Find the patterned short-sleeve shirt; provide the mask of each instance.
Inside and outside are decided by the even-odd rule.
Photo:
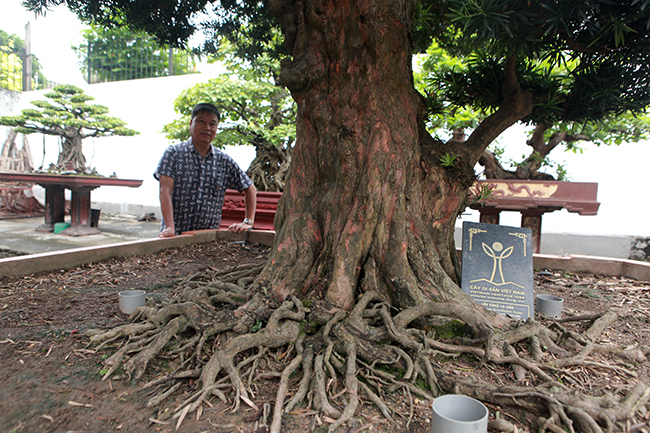
[[[231,157],[211,146],[211,152],[205,158],[200,155],[193,145],[191,140],[178,144],[169,146],[164,153],[154,174],[157,181],[163,175],[173,178],[174,182],[172,201],[175,230],[176,234],[194,230],[219,228],[226,189],[233,189],[241,192],[252,185],[252,181]],[[161,231],[165,229],[166,225],[163,219]]]

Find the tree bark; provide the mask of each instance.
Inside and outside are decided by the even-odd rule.
[[[246,173],[251,179],[255,185],[258,191],[279,192],[283,191],[288,171],[291,164],[291,156],[293,148],[288,145],[284,147],[279,147],[267,142],[260,142],[255,143],[256,151],[256,156],[250,165]]]
[[[298,107],[297,136],[290,173],[276,216],[276,244],[270,262],[257,280],[282,298],[292,294],[321,297],[347,310],[353,306],[357,291],[378,290],[393,304],[406,307],[433,299],[441,301],[459,299],[467,305],[471,302],[457,286],[453,232],[455,218],[464,206],[469,177],[443,170],[434,156],[441,151],[432,139],[422,140],[423,100],[413,87],[409,33],[415,2],[379,1],[296,2],[289,8],[287,2],[275,2],[270,6],[278,11],[293,54],[293,61],[283,63],[281,81],[290,89]]]
[[[554,176],[539,171],[549,153],[559,145],[564,142],[570,143],[576,141],[587,141],[591,138],[582,134],[573,135],[563,131],[559,131],[552,134],[546,142],[544,136],[549,127],[547,124],[540,123],[536,125],[530,140],[525,143],[533,149],[530,155],[523,161],[519,164],[515,170],[511,171],[504,168],[492,152],[485,149],[478,162],[484,167],[484,174],[487,179],[513,179],[546,180],[555,180]]]
[[[380,0],[352,1],[276,0],[269,3],[270,10],[279,17],[292,58],[282,63],[281,82],[290,90],[297,105],[297,136],[290,173],[275,218],[276,239],[273,252],[257,283],[281,298],[291,295],[322,298],[342,308],[350,309],[361,292],[376,290],[395,307],[404,308],[432,300],[476,306],[458,286],[457,259],[453,235],[458,214],[465,209],[468,188],[475,179],[473,166],[493,136],[519,119],[527,108],[515,76],[508,80],[506,108],[498,111],[479,127],[480,137],[469,138],[468,143],[446,144],[434,140],[424,129],[424,101],[413,85],[410,28],[416,1]],[[446,154],[457,156],[454,166],[443,166],[440,159]]]
[[[62,139],[61,149],[58,156],[56,169],[61,171],[70,170],[85,170],[86,161],[82,151],[82,136],[74,136],[71,138],[63,136]]]

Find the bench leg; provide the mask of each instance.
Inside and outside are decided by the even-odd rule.
[[[492,209],[483,209],[479,211],[480,213],[480,217],[479,222],[481,223],[498,225],[500,221],[500,210]]]
[[[540,253],[541,241],[541,231],[542,219],[543,211],[522,211],[521,227],[531,229],[533,238],[532,240],[533,250],[534,253]]]
[[[91,226],[91,192],[94,187],[75,187],[70,189],[72,193],[71,200],[71,226],[61,233],[70,236],[83,236],[97,234],[101,233],[98,229]]]
[[[65,214],[65,188],[59,185],[42,185],[45,190],[45,220],[43,224],[35,228],[36,231],[45,232],[53,232],[55,223],[64,222]]]

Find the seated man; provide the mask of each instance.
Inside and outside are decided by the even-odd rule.
[[[233,189],[245,193],[245,218],[243,222],[231,225],[228,230],[239,232],[251,230],[255,216],[257,191],[251,180],[230,156],[218,150],[211,144],[216,135],[220,116],[218,109],[213,104],[201,103],[193,107],[190,125],[190,140],[178,144],[169,146],[162,156],[154,176],[160,183],[160,203],[162,215],[161,231],[158,237],[171,237],[187,231],[206,229],[218,229],[221,222],[222,210],[226,189]]]

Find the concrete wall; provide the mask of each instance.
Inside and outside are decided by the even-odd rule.
[[[21,99],[21,93],[19,92],[11,91],[0,87],[0,115],[9,115],[18,114],[19,110],[18,109]]]
[[[541,254],[563,255],[574,254],[628,259],[630,257],[633,240],[633,236],[615,236],[593,235],[586,235],[562,233],[543,233],[541,240]]]
[[[630,259],[650,262],[650,238],[637,237],[633,239],[633,243],[631,251]]]
[[[119,216],[138,216],[145,213],[154,213],[158,219],[162,219],[160,208],[159,206],[124,203],[98,202],[93,201],[90,206],[94,209],[100,209],[102,215]]]
[[[19,105],[20,106],[22,94],[19,92],[11,91],[0,87],[0,116],[16,115],[20,113]],[[0,149],[5,141],[11,128],[6,126],[0,125]]]

